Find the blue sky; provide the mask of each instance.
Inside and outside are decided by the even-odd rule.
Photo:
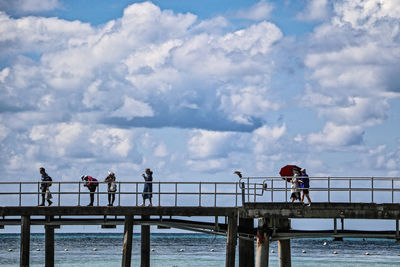
[[[287,164],[296,164],[306,168],[311,176],[400,176],[399,100],[400,18],[399,1],[321,1],[227,1],[160,1],[18,0],[14,1],[0,0],[0,159],[1,180],[17,179],[28,181],[39,179],[38,168],[44,165],[51,176],[62,181],[76,180],[85,173],[99,178],[107,175],[107,170],[113,170],[121,181],[138,181],[145,167],[153,168],[156,178],[164,181],[181,180],[213,180],[234,181],[233,170],[240,170],[248,176],[277,176],[281,167]]]

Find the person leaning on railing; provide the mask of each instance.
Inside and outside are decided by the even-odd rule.
[[[46,173],[45,168],[41,167],[40,169],[41,179],[42,182],[40,186],[41,191],[42,201],[40,205],[38,206],[45,206],[45,200],[47,199],[48,204],[50,207],[53,202],[50,199],[51,193],[50,195],[49,187],[51,186],[52,178]]]
[[[90,203],[86,206],[93,206],[94,200],[94,194],[96,190],[98,185],[99,185],[98,181],[96,178],[89,176],[85,175],[81,177],[81,180],[86,182],[85,183],[84,186],[88,188],[90,192]]]

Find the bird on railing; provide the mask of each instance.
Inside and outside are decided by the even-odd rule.
[[[239,178],[242,178],[242,175],[240,171],[235,171],[234,174],[238,175]]]

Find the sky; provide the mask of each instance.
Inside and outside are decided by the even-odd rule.
[[[173,1],[43,0],[0,0],[0,161],[1,181],[36,181],[40,178],[39,167],[44,167],[56,181],[75,181],[83,174],[104,178],[109,170],[115,171],[118,181],[142,181],[140,175],[146,167],[153,169],[155,181],[237,181],[232,171],[239,170],[247,176],[278,176],[280,168],[287,164],[294,164],[306,168],[310,176],[400,176],[400,1],[357,0],[249,1],[237,0]]]

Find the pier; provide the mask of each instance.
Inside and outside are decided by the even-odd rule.
[[[278,247],[280,266],[291,266],[290,240],[296,238],[309,238],[326,237],[339,239],[346,238],[381,238],[399,240],[400,198],[400,178],[370,177],[312,177],[310,194],[313,201],[311,206],[289,202],[290,185],[279,177],[247,177],[234,182],[153,182],[153,207],[142,207],[140,201],[143,183],[137,182],[129,183],[119,182],[115,206],[106,206],[107,193],[106,184],[100,184],[96,193],[96,202],[94,207],[83,206],[88,202],[89,192],[82,189],[82,182],[54,182],[51,188],[54,204],[50,207],[38,207],[40,197],[39,182],[1,182],[0,201],[7,204],[0,207],[0,229],[14,224],[20,226],[21,231],[20,254],[20,266],[29,266],[30,244],[30,230],[32,225],[43,225],[45,232],[45,266],[54,266],[54,231],[65,225],[100,225],[104,228],[113,228],[120,224],[124,226],[124,237],[121,246],[122,252],[121,266],[131,266],[132,254],[132,236],[134,227],[141,227],[141,266],[150,266],[150,226],[155,225],[165,228],[173,228],[209,234],[226,236],[225,266],[234,267],[237,247],[239,255],[238,267],[253,266],[261,267],[268,266],[269,256],[269,242],[278,240]],[[395,226],[392,231],[374,231],[346,230],[343,226],[346,219],[359,219],[394,220]],[[333,219],[333,230],[296,230],[291,228],[291,219]],[[339,220],[341,228],[336,227]]]

